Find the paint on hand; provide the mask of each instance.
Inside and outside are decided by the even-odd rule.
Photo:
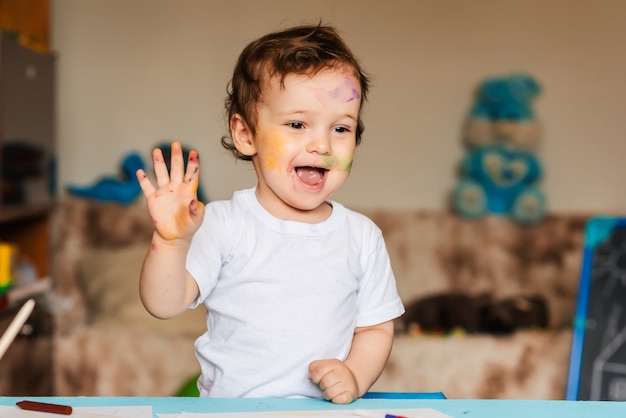
[[[181,204],[177,212],[174,217],[175,222],[177,231],[185,231],[189,223],[189,219],[190,209],[187,205]],[[172,237],[175,238],[177,237]]]
[[[192,183],[193,193],[196,194],[199,186],[199,167],[200,166],[196,165],[189,179],[189,182]],[[199,163],[199,155],[196,150],[192,150],[189,155],[189,163]]]

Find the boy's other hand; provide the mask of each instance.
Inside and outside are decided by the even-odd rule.
[[[148,209],[158,235],[167,242],[190,241],[193,235],[201,224],[204,212],[204,204],[197,199],[197,190],[199,182],[199,160],[197,151],[190,150],[186,173],[184,170],[182,147],[179,142],[173,142],[171,146],[171,168],[169,173],[160,148],[154,149],[152,154],[157,185],[156,189],[143,170],[137,170],[137,177],[147,203]]]
[[[358,396],[359,391],[356,380],[351,370],[342,361],[335,359],[328,359],[326,360],[317,360],[310,363],[308,378],[322,390],[324,398],[338,404],[347,404],[353,402]]]

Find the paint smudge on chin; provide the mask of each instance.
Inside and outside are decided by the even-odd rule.
[[[356,84],[351,77],[345,77],[343,83],[332,91],[329,92],[329,96],[333,99],[338,100],[343,100],[345,103],[360,99],[360,94]]]

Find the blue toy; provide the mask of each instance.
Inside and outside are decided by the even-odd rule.
[[[542,164],[534,152],[539,140],[539,130],[533,110],[532,103],[542,90],[539,83],[529,75],[515,74],[509,76],[490,78],[482,82],[477,91],[475,102],[470,110],[464,138],[467,148],[467,152],[461,163],[460,180],[453,194],[453,206],[461,216],[472,219],[491,214],[509,216],[516,221],[529,224],[542,220],[547,210],[547,201],[538,184],[543,174]]]
[[[523,74],[514,74],[507,76],[489,78],[483,81],[479,86],[477,90],[474,103],[470,111],[465,135],[465,139],[470,146],[481,145],[501,141],[528,149],[536,148],[539,138],[539,131],[533,108],[533,102],[539,95],[541,91],[541,86],[532,76]]]
[[[141,189],[136,176],[137,169],[146,169],[143,160],[139,154],[135,153],[130,153],[123,158],[121,169],[121,175],[118,177],[103,177],[94,184],[87,186],[77,186],[71,185],[67,187],[67,191],[71,194],[82,197],[107,202],[114,202],[127,205],[132,203],[141,193]],[[170,170],[171,164],[171,152],[169,144],[161,144],[158,147],[162,152],[168,170]],[[199,183],[197,192],[198,200],[204,203],[208,202],[203,192],[201,185]],[[189,149],[183,147],[183,157],[185,161],[185,170],[189,153]]]
[[[86,186],[75,186],[71,185],[67,186],[68,193],[81,197],[108,202],[115,202],[127,205],[133,202],[141,192],[140,186],[135,174],[138,169],[145,169],[144,163],[140,155],[136,153],[130,153],[124,157],[121,166],[121,176],[117,178],[111,177],[104,177],[92,185]]]
[[[501,144],[482,146],[467,154],[462,163],[461,174],[462,179],[457,186],[453,196],[454,204],[458,212],[468,218],[476,218],[491,213],[505,215],[509,215],[514,219],[522,223],[533,223],[539,220],[544,216],[546,209],[546,198],[536,184],[542,174],[542,167],[540,162],[532,153]]]

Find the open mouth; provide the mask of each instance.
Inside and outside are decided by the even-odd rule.
[[[303,183],[307,185],[314,186],[320,184],[323,180],[328,169],[318,167],[306,166],[302,166],[300,167],[296,167],[295,170],[298,177]]]

